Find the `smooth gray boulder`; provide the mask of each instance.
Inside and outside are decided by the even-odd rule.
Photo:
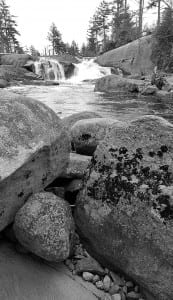
[[[15,234],[20,243],[28,250],[33,253],[45,259],[45,260],[59,262],[63,261],[69,257],[73,253],[75,228],[70,206],[64,199],[58,197],[52,193],[43,192],[35,194],[29,198],[25,205],[18,211],[15,217],[14,226],[13,226]]]
[[[61,121],[53,111],[45,105],[39,101],[1,90],[0,93],[0,192],[0,231],[13,221],[15,214],[31,194],[41,191],[56,178],[65,171],[69,161],[69,153],[70,149],[69,136]]]
[[[115,75],[107,75],[97,80],[95,86],[95,91],[105,92],[118,91],[128,92],[132,93],[135,92],[137,93],[141,91],[145,86],[145,82],[142,80],[133,79],[123,78],[119,76]]]
[[[87,251],[96,258],[102,265],[107,266],[113,270],[120,270],[139,284],[148,294],[147,299],[169,300],[173,299],[173,266],[172,262],[173,254],[173,125],[162,118],[151,116],[146,116],[120,127],[113,125],[111,130],[107,134],[104,140],[98,146],[93,159],[84,181],[84,188],[79,194],[76,204],[75,219],[78,231],[84,242]]]
[[[75,113],[69,116],[62,119],[63,122],[65,126],[69,129],[71,129],[71,128],[77,121],[85,119],[97,118],[101,118],[101,116],[97,113],[90,111],[82,111],[84,112],[76,113]]]
[[[51,265],[45,264],[41,260],[26,254],[20,254],[16,252],[11,244],[1,241],[0,248],[0,267],[1,271],[0,290],[0,300],[54,300],[98,300],[100,293],[97,289],[88,284],[78,277],[71,274],[71,273],[63,263],[59,263]]]
[[[109,127],[110,127],[114,124],[122,124],[124,123],[115,119],[101,118],[93,118],[91,119],[81,120],[75,123],[72,127],[70,131],[71,141],[74,149],[78,154],[89,155],[93,155],[94,151],[95,151],[97,146],[104,138]]]

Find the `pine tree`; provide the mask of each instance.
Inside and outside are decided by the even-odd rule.
[[[9,6],[7,4],[6,6],[5,0],[0,0],[0,51],[9,53],[10,52],[14,52],[20,49],[20,46],[16,36],[20,35],[17,29],[17,24],[14,16],[10,14]]]
[[[159,27],[157,27],[155,32],[153,36],[154,40],[152,52],[152,56],[151,57],[154,64],[158,66],[159,69],[168,70],[173,67],[173,55],[172,51],[173,47],[173,9],[169,6],[169,7],[165,8],[162,18],[162,20]]]
[[[65,45],[62,40],[62,36],[60,32],[57,28],[55,24],[56,23],[52,23],[49,30],[48,35],[48,39],[51,43],[53,55],[56,54],[62,53],[65,52]]]
[[[136,38],[136,28],[134,27],[135,23],[133,21],[133,16],[129,9],[126,2],[124,6],[124,1],[120,0],[116,0],[113,2],[112,13],[113,14],[112,21],[112,40],[115,44],[115,47],[118,47],[130,42]]]

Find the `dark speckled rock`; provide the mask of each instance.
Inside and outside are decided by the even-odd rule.
[[[16,215],[14,225],[14,230],[17,238],[22,245],[27,249],[37,255],[49,261],[53,261],[57,262],[64,261],[72,253],[74,244],[74,224],[69,204],[64,200],[56,196],[52,193],[37,193],[30,197],[25,205],[20,209]]]
[[[18,210],[32,193],[41,191],[57,177],[65,171],[69,161],[69,154],[70,148],[69,137],[60,120],[56,114],[48,107],[39,101],[1,90],[0,93],[0,231],[13,221],[15,215]]]
[[[113,125],[109,130],[105,139],[97,148],[95,156],[92,160],[92,164],[85,179],[85,187],[80,193],[76,205],[75,220],[77,225],[78,231],[83,240],[88,251],[92,255],[103,265],[105,265],[114,270],[120,270],[137,282],[148,292],[147,299],[168,300],[173,299],[173,287],[172,283],[173,279],[173,125],[161,118],[152,116],[146,116],[123,126],[119,127]]]
[[[70,131],[71,140],[74,148],[77,153],[85,155],[93,155],[93,154],[96,149],[99,142],[103,140],[106,134],[108,128],[112,126],[114,123],[118,126],[119,124],[123,124],[122,122],[115,119],[101,118],[92,118],[90,119],[80,120],[73,125]]]

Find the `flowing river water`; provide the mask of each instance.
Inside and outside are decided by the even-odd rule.
[[[152,96],[145,97],[138,96],[134,94],[126,95],[123,93],[118,92],[104,93],[94,92],[94,85],[91,80],[110,74],[110,69],[100,67],[92,61],[84,61],[77,65],[74,76],[68,80],[62,80],[59,86],[24,86],[10,87],[9,90],[41,101],[46,104],[55,111],[60,118],[68,116],[74,113],[84,111],[84,110],[96,112],[105,117],[112,117],[123,121],[135,119],[137,117],[148,114],[154,114],[158,116],[161,116],[173,123],[173,104],[171,100],[162,100]]]

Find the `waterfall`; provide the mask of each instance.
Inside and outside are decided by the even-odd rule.
[[[94,59],[84,59],[80,62],[82,63],[75,64],[75,69],[73,77],[72,77],[67,81],[74,83],[82,82],[83,81],[92,80],[103,77],[103,76],[110,75],[111,73],[111,69],[108,67],[103,67],[94,62]]]
[[[35,73],[45,80],[51,80],[60,81],[65,80],[65,76],[63,66],[56,60],[51,58],[41,57],[39,61],[35,62]]]

